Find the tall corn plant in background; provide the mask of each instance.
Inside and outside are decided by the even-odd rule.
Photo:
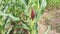
[[[40,18],[41,20],[42,14],[43,16],[44,10],[45,9],[47,2],[46,4],[46,0],[0,0],[0,8],[1,6],[0,11],[0,34],[38,34],[38,27],[37,23]],[[46,32],[43,34],[47,34],[47,33],[50,28],[49,27],[47,31],[46,29]]]

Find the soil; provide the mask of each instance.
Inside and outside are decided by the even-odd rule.
[[[46,30],[48,25],[52,26],[51,27],[51,29],[48,34],[60,34],[60,8],[55,8],[51,7],[47,9],[46,8],[44,13],[41,20],[40,19],[38,23],[39,31],[38,30],[39,34],[44,34],[44,33]]]

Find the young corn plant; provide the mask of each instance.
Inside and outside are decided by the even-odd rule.
[[[41,19],[42,16],[44,12],[44,10],[47,4],[46,0],[0,0],[1,2],[1,6],[2,8],[0,10],[0,14],[1,20],[0,18],[1,22],[0,27],[2,29],[0,33],[3,34],[38,34],[38,24],[37,23],[39,19]],[[50,26],[49,26],[45,33],[43,34],[47,34],[50,28]],[[26,30],[27,33],[25,33]],[[3,23],[2,24],[2,22],[3,22]]]

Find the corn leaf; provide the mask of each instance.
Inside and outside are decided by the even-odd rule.
[[[29,30],[31,29],[25,24],[22,24],[22,28]]]
[[[38,12],[36,21],[39,21],[37,20],[41,19],[42,15],[43,15],[44,11],[45,8],[47,3],[46,4],[46,0],[42,0],[41,6],[39,12]]]

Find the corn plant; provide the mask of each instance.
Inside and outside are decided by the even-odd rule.
[[[1,6],[0,13],[0,21],[1,19],[0,24],[1,22],[0,26],[1,30],[0,33],[3,34],[38,34],[38,24],[37,23],[39,19],[41,19],[42,16],[44,12],[44,10],[47,4],[46,0],[0,0],[0,5],[1,3],[0,8]],[[48,29],[44,34],[47,34],[48,30],[49,32],[50,27],[50,25]],[[25,33],[25,31],[26,31],[26,32]]]

